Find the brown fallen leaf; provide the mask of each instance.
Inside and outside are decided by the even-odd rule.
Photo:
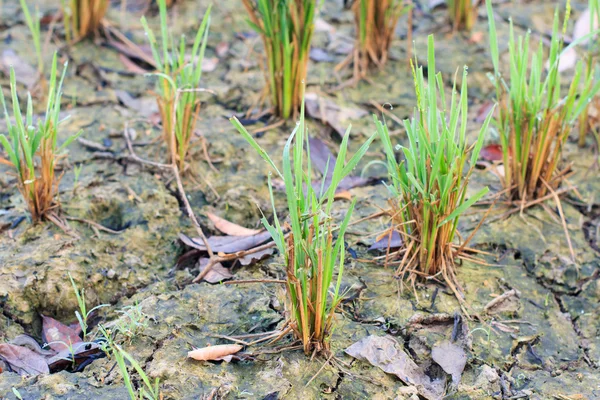
[[[196,349],[188,352],[188,358],[190,358],[201,361],[216,361],[223,360],[227,362],[231,361],[231,356],[239,352],[243,347],[242,345],[234,344],[228,344],[222,345],[209,346],[202,348]]]
[[[9,369],[21,375],[33,376],[41,374],[49,374],[49,368],[45,358],[39,354],[25,347],[15,345],[7,343],[2,343],[0,346],[0,360],[2,360]]]
[[[503,152],[501,144],[490,144],[485,146],[481,149],[479,157],[483,160],[488,161],[498,161],[503,160]]]
[[[246,266],[254,264],[259,261],[263,260],[269,257],[274,253],[275,249],[273,248],[267,248],[267,249],[246,255],[237,259],[242,266]]]
[[[389,247],[391,249],[398,248],[402,245],[403,241],[399,233],[394,229],[390,237],[389,231],[383,233],[376,238],[376,242],[371,245],[368,250],[370,251],[375,250],[384,250]]]
[[[445,341],[433,347],[431,355],[433,360],[447,373],[452,376],[453,385],[457,386],[460,382],[462,373],[466,365],[467,359],[467,355],[462,347],[454,343],[447,341]]]
[[[83,341],[78,334],[78,332],[58,321],[50,317],[42,315],[43,324],[42,329],[42,338],[52,350],[59,352],[69,348],[69,346]]]
[[[226,220],[213,214],[214,213],[207,212],[207,216],[213,223],[216,229],[227,235],[234,236],[248,236],[255,235],[261,232],[263,230],[252,229],[246,228]]]
[[[370,335],[355,343],[344,351],[351,356],[360,360],[366,360],[371,364],[382,369],[384,372],[395,375],[407,385],[415,385],[420,395],[429,400],[438,400],[442,398],[445,392],[446,380],[444,376],[439,379],[432,379],[426,374],[424,369],[416,364],[404,351],[392,336],[380,336]]]
[[[209,283],[219,283],[225,280],[230,279],[234,276],[227,267],[226,269],[221,263],[218,263],[213,265],[212,269],[205,275],[203,280]],[[202,258],[198,260],[197,265],[199,268],[199,272],[202,272],[210,260],[207,258]]]
[[[270,240],[271,238],[270,234],[267,230],[252,236],[213,236],[207,239],[212,250],[217,253],[233,253],[250,249],[258,246]],[[195,248],[199,250],[206,251],[206,247],[200,238],[191,238],[181,233],[179,237],[182,242],[190,247]]]

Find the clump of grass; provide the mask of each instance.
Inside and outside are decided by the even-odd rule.
[[[410,6],[406,4],[404,0],[356,0],[352,7],[355,18],[355,24],[358,38],[354,54],[354,72],[355,78],[362,78],[366,76],[370,66],[383,67],[388,58],[388,54],[399,18],[409,10]]]
[[[475,5],[474,7],[472,0],[448,0],[447,4],[450,18],[454,30],[471,30],[476,21],[477,15],[477,10]]]
[[[93,33],[97,33],[101,22],[105,15],[109,5],[109,0],[61,0],[61,4],[63,13],[63,21],[65,32],[67,42],[76,41],[85,38]]]
[[[489,22],[490,44],[494,69],[494,81],[496,88],[496,97],[499,107],[496,122],[502,144],[504,169],[503,184],[509,200],[520,203],[521,209],[534,200],[554,195],[555,191],[569,174],[571,169],[569,165],[562,164],[562,150],[578,117],[586,108],[590,100],[600,90],[600,81],[594,84],[592,74],[585,76],[582,63],[578,62],[567,92],[563,95],[561,89],[561,75],[558,64],[563,41],[559,26],[558,9],[555,14],[548,60],[548,71],[544,72],[544,46],[541,40],[536,50],[530,44],[530,33],[516,39],[511,20],[510,27],[509,52],[510,60],[507,78],[501,74],[496,30],[491,2],[487,0],[487,9]],[[563,26],[563,34],[568,16],[568,11]]]
[[[331,183],[325,188],[325,175],[321,184],[313,186],[308,136],[304,118],[304,107],[301,106],[299,122],[287,141],[283,151],[283,168],[281,173],[272,160],[235,117],[232,122],[247,141],[276,172],[284,182],[285,186],[289,216],[289,224],[283,224],[275,209],[270,174],[268,181],[274,213],[274,223],[270,224],[264,217],[261,222],[270,233],[285,261],[287,277],[287,299],[286,308],[290,326],[296,338],[302,341],[305,354],[327,352],[329,349],[329,339],[333,329],[334,313],[344,295],[339,292],[345,259],[344,235],[349,223],[355,202],[352,203],[341,225],[336,226],[331,216],[335,192],[341,180],[351,172],[365,153],[374,137],[370,138],[347,163],[345,161],[350,127],[344,137],[331,177]],[[334,288],[332,284],[337,269],[337,279]]]
[[[66,62],[59,81],[57,83],[57,57],[55,53],[52,63],[45,116],[34,123],[32,98],[28,93],[25,118],[23,118],[18,97],[14,69],[10,69],[10,83],[13,109],[14,125],[9,115],[4,97],[0,89],[0,102],[3,106],[8,136],[0,135],[0,142],[8,155],[8,162],[15,168],[17,175],[17,185],[27,204],[34,223],[46,218],[51,218],[59,204],[57,197],[59,184],[62,174],[57,176],[55,170],[58,161],[64,156],[63,150],[80,135],[82,131],[69,137],[60,147],[57,142],[59,125],[63,122],[59,118],[62,93],[62,86],[66,71]]]
[[[262,38],[266,54],[265,78],[268,83],[268,89],[276,115],[285,119],[297,114],[302,100],[302,83],[306,76],[310,49],[314,28],[314,14],[317,0],[242,0],[249,15],[249,24]]]
[[[586,136],[590,130],[595,134],[600,151],[600,134],[596,131],[597,127],[593,126],[590,126],[589,115],[589,103],[580,115],[579,120],[579,138],[578,143],[579,147],[584,147],[586,142]],[[586,78],[589,79],[595,73],[594,62],[600,53],[600,48],[596,33],[592,37],[587,40],[586,63]],[[588,0],[589,19],[589,24],[590,30],[594,30],[594,28],[600,20],[600,0]]]
[[[186,157],[200,108],[200,101],[198,97],[199,85],[202,74],[202,62],[204,57],[209,29],[211,6],[207,10],[197,31],[191,53],[186,54],[186,45],[185,36],[181,36],[179,41],[175,41],[168,31],[167,24],[167,8],[165,0],[158,0],[161,32],[161,49],[159,50],[155,35],[148,25],[144,16],[141,21],[148,39],[157,68],[156,76],[158,80],[156,97],[162,122],[163,136],[169,150],[169,156],[174,153],[177,159],[171,162],[177,162],[180,170],[184,169]]]
[[[398,276],[407,276],[413,287],[417,277],[432,277],[441,275],[461,301],[460,286],[456,278],[454,261],[456,257],[468,258],[466,247],[470,237],[461,244],[455,243],[458,222],[461,215],[487,192],[485,188],[467,198],[468,185],[491,118],[491,112],[481,128],[476,143],[470,146],[466,139],[468,108],[467,85],[467,69],[463,71],[461,89],[457,92],[455,82],[450,100],[450,109],[448,113],[442,75],[435,72],[434,38],[431,34],[428,39],[427,77],[423,71],[423,66],[413,67],[417,104],[413,118],[404,121],[409,143],[396,148],[392,145],[386,123],[374,118],[378,132],[385,149],[391,183],[388,187],[393,196],[392,207],[394,228],[401,234],[404,242],[401,261],[397,271]],[[404,159],[398,163],[396,158],[396,149],[401,150]]]

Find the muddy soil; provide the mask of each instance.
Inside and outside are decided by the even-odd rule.
[[[164,399],[228,398],[280,399],[392,399],[417,398],[416,389],[366,362],[350,358],[343,350],[368,335],[390,335],[432,376],[445,375],[432,359],[432,349],[456,335],[459,305],[449,289],[433,281],[422,282],[413,290],[393,278],[393,269],[365,261],[381,254],[366,251],[386,225],[384,218],[361,222],[350,229],[345,240],[356,255],[346,266],[344,284],[351,293],[337,317],[338,326],[331,341],[338,367],[305,356],[300,350],[276,352],[266,345],[254,360],[211,363],[185,360],[188,349],[227,342],[214,336],[267,332],[283,325],[283,291],[275,284],[223,285],[191,284],[198,268],[176,269],[175,262],[184,251],[177,234],[196,236],[170,175],[131,160],[123,138],[125,123],[134,137],[136,153],[147,159],[163,163],[166,151],[156,120],[152,78],[132,72],[106,40],[99,38],[66,49],[58,39],[48,42],[46,57],[56,48],[69,65],[64,102],[65,115],[71,115],[61,133],[62,139],[82,128],[84,140],[71,146],[60,187],[62,208],[79,237],[75,239],[50,223],[31,226],[23,201],[6,166],[0,165],[0,342],[6,342],[23,332],[41,340],[41,314],[69,323],[75,322],[76,301],[67,274],[86,290],[87,305],[112,304],[99,313],[97,320],[110,323],[120,318],[116,310],[139,303],[146,317],[146,327],[124,345],[152,378],[159,377]],[[461,342],[467,352],[467,365],[458,384],[447,383],[448,399],[533,398],[600,399],[600,241],[600,181],[591,142],[586,149],[576,148],[574,134],[563,154],[576,173],[570,180],[582,197],[569,193],[562,203],[576,260],[571,260],[562,224],[549,212],[557,208],[553,201],[507,218],[498,218],[507,209],[497,208],[474,237],[473,245],[484,252],[487,266],[464,262],[458,273],[471,314],[481,319],[461,318]],[[258,228],[261,212],[270,213],[265,164],[233,129],[227,118],[243,115],[260,100],[264,79],[258,62],[263,46],[246,25],[239,1],[223,0],[214,5],[203,84],[215,94],[205,94],[184,182],[189,199],[208,235],[220,235],[206,216],[207,211],[249,228]],[[331,73],[352,47],[352,15],[339,0],[326,0],[319,14],[306,88],[345,110],[333,120],[310,119],[311,132],[335,149],[341,137],[335,128],[353,123],[351,147],[354,151],[374,129],[367,114],[378,112],[372,103],[393,105],[392,114],[401,120],[411,114],[415,98],[406,60],[406,19],[401,20],[387,66],[356,86],[334,90],[351,72]],[[477,116],[492,98],[485,12],[480,8],[478,23],[471,34],[451,33],[443,6],[430,11],[420,4],[415,11],[415,48],[424,62],[427,34],[435,33],[438,65],[449,86],[456,69],[468,64],[471,136],[478,130]],[[97,360],[81,372],[23,378],[8,372],[0,374],[0,398],[14,399],[13,386],[26,399],[125,399],[129,397],[113,360]],[[531,29],[536,40],[550,32],[554,2],[536,1],[497,4],[499,43],[506,43],[508,19],[512,16],[519,34]],[[0,1],[0,53],[12,52],[24,63],[36,65],[31,39],[17,0]],[[129,0],[125,10],[115,1],[106,17],[135,43],[145,44],[139,19],[141,3]],[[354,219],[365,217],[386,206],[388,193],[382,184],[351,189],[351,195],[358,200]],[[172,9],[174,33],[192,33],[207,5],[202,1],[181,0]],[[285,278],[279,255],[248,267],[232,266],[235,279]],[[279,162],[283,145],[294,123],[257,134],[259,143]],[[501,183],[488,171],[475,171],[472,192],[487,184],[493,193],[501,190]],[[465,237],[478,223],[483,208],[463,219],[461,231]],[[359,170],[371,160],[385,160],[377,140]],[[38,0],[39,12],[50,15],[57,10],[56,1]],[[406,139],[399,123],[387,117],[398,143]],[[514,294],[493,308],[483,309],[491,300],[512,290]],[[375,163],[363,173],[375,178],[384,176],[381,166]],[[334,214],[341,219],[350,203],[339,200]],[[80,220],[89,220],[119,233],[108,233]],[[586,6],[581,2],[572,3],[575,19]],[[146,12],[151,25],[157,27],[156,9]],[[284,210],[283,193],[276,193],[278,209]],[[7,74],[0,73],[2,88],[8,87]],[[206,142],[212,168],[201,146]],[[488,143],[498,142],[494,132],[489,133]],[[262,128],[265,121],[258,121],[248,128]],[[82,167],[76,178],[74,166]]]

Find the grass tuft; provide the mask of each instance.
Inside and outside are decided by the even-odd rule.
[[[268,89],[276,115],[285,119],[298,114],[302,100],[302,88],[306,75],[310,49],[314,28],[314,16],[317,0],[242,0],[249,16],[248,23],[262,38],[266,55],[265,79],[268,83]]]
[[[185,50],[186,42],[183,34],[177,42],[168,31],[167,14],[167,6],[165,0],[158,0],[160,18],[161,38],[161,47],[159,48],[155,35],[148,25],[144,16],[140,19],[147,36],[157,68],[156,75],[158,79],[156,97],[162,121],[163,137],[169,148],[169,155],[172,154],[172,143],[175,143],[175,152],[179,169],[183,171],[187,154],[200,108],[200,101],[198,97],[198,92],[202,71],[202,62],[204,57],[209,29],[211,6],[207,10],[197,31],[191,53],[187,55]],[[174,132],[175,138],[174,142],[170,139]]]
[[[101,22],[105,15],[110,3],[109,0],[61,0],[61,5],[63,13],[63,21],[65,32],[67,42],[76,41],[84,38],[94,33],[97,33]]]
[[[280,253],[285,258],[287,279],[287,300],[286,308],[288,320],[296,338],[301,340],[306,354],[328,352],[330,335],[333,329],[334,313],[343,297],[340,288],[345,258],[344,235],[349,223],[355,202],[351,204],[341,225],[337,226],[333,221],[332,212],[335,192],[341,180],[353,170],[367,150],[375,135],[370,138],[347,163],[345,162],[349,137],[350,127],[345,134],[341,144],[337,160],[332,170],[331,181],[327,187],[325,175],[320,185],[313,185],[308,136],[304,116],[304,107],[302,104],[299,122],[287,141],[283,151],[283,169],[279,170],[269,156],[246,130],[236,117],[232,118],[232,123],[249,143],[284,181],[289,215],[289,223],[283,223],[275,208],[270,174],[268,181],[274,213],[274,223],[270,224],[265,217],[261,222],[270,233]],[[336,270],[338,276],[333,286]]]
[[[410,5],[407,5],[404,0],[356,0],[352,7],[355,17],[355,22],[357,34],[357,47],[355,50],[355,77],[362,78],[366,76],[370,66],[383,67],[387,61],[389,49],[394,37],[396,26],[400,17],[410,10]]]
[[[442,276],[460,300],[460,286],[456,279],[454,259],[464,255],[469,238],[461,245],[454,244],[460,216],[487,192],[487,188],[468,196],[468,184],[481,148],[491,119],[491,112],[480,129],[476,143],[469,145],[466,138],[468,109],[467,84],[467,68],[463,71],[461,88],[457,93],[456,80],[449,101],[451,110],[447,110],[442,75],[435,72],[434,38],[431,34],[428,39],[427,77],[422,66],[413,67],[417,104],[413,118],[403,121],[409,141],[408,146],[393,147],[386,123],[374,117],[375,123],[386,153],[389,174],[391,183],[388,187],[393,196],[392,205],[394,228],[401,234],[404,244],[402,260],[397,271],[398,276],[407,276],[413,287],[417,277]],[[400,150],[404,159],[398,163],[395,150]]]
[[[599,150],[600,148],[600,132],[598,132],[598,126],[591,123],[589,116],[590,105],[588,104],[583,112],[579,115],[579,138],[578,143],[579,147],[584,147],[586,142],[586,137],[590,131],[594,134]],[[598,32],[595,32],[592,37],[587,39],[587,45],[585,66],[586,68],[585,74],[587,79],[594,75],[595,69],[594,70],[595,61],[600,54],[600,45],[598,39]],[[589,22],[590,30],[594,30],[600,20],[600,0],[588,0]],[[598,103],[598,98],[596,98],[596,103]]]
[[[82,131],[70,137],[59,147],[57,141],[57,131],[61,122],[59,118],[62,93],[62,86],[66,71],[66,62],[59,81],[57,81],[57,54],[53,56],[45,117],[34,122],[32,98],[28,93],[26,114],[22,113],[18,97],[14,69],[10,69],[10,82],[14,123],[9,116],[4,96],[0,89],[0,102],[3,108],[9,137],[0,134],[0,142],[8,155],[8,162],[16,170],[18,187],[26,202],[34,222],[38,222],[48,216],[58,207],[58,186],[62,175],[56,176],[55,171],[56,165],[60,158],[64,157],[63,150],[80,135]]]
[[[563,32],[560,31],[558,8],[555,12],[553,28],[546,72],[544,65],[544,46],[541,41],[536,48],[531,45],[529,32],[523,37],[515,38],[512,20],[510,26],[508,75],[504,76],[500,70],[500,64],[497,37],[491,1],[487,0],[487,9],[489,22],[490,44],[494,69],[494,81],[496,88],[496,98],[499,105],[496,123],[502,144],[504,172],[503,184],[510,201],[518,202],[523,206],[554,192],[571,171],[570,165],[562,165],[562,150],[577,119],[584,111],[591,99],[600,90],[600,82],[593,83],[593,74],[584,74],[582,62],[578,62],[566,93],[562,95],[559,62],[568,11],[563,26]],[[577,45],[576,41],[569,46]]]
[[[450,19],[454,30],[471,30],[477,19],[477,10],[475,5],[474,7],[472,0],[448,0],[448,7]]]

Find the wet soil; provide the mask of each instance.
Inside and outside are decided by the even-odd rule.
[[[84,41],[59,53],[70,62],[63,109],[72,117],[63,125],[62,139],[82,128],[86,142],[72,144],[60,188],[61,206],[67,216],[95,222],[120,233],[114,235],[82,222],[68,222],[80,237],[76,239],[48,223],[32,226],[12,175],[0,165],[0,343],[24,333],[41,338],[41,313],[68,323],[75,322],[76,301],[67,274],[86,290],[87,305],[110,304],[98,317],[110,323],[120,316],[114,311],[139,302],[147,319],[146,327],[125,345],[152,378],[159,377],[165,399],[229,398],[272,399],[282,398],[393,399],[415,398],[414,392],[395,377],[365,362],[354,361],[342,350],[368,335],[393,335],[419,365],[431,365],[431,348],[453,336],[455,314],[461,310],[450,290],[432,281],[420,283],[414,291],[393,278],[393,269],[365,261],[376,255],[367,251],[375,233],[386,228],[385,219],[368,220],[350,228],[346,240],[357,255],[346,266],[344,284],[352,290],[339,315],[331,349],[346,367],[323,366],[324,360],[307,358],[300,350],[264,353],[251,360],[228,363],[204,363],[185,359],[190,348],[226,342],[213,336],[266,332],[283,325],[283,291],[274,284],[230,285],[190,284],[198,270],[174,268],[183,249],[177,238],[180,232],[195,236],[171,176],[129,160],[122,134],[126,121],[140,157],[164,162],[166,150],[157,128],[151,78],[130,72],[115,50],[101,39]],[[468,361],[459,386],[448,386],[448,398],[464,399],[545,398],[600,399],[600,239],[600,182],[591,145],[580,150],[572,140],[566,145],[564,156],[576,172],[570,180],[582,197],[569,193],[562,202],[576,260],[571,260],[562,225],[548,212],[557,206],[551,202],[504,219],[496,218],[506,210],[499,206],[476,234],[472,245],[485,252],[489,267],[463,262],[458,274],[472,314],[482,319],[463,319]],[[191,204],[209,234],[220,234],[205,216],[208,211],[249,228],[258,228],[261,212],[270,213],[265,164],[233,129],[227,117],[243,114],[259,100],[264,80],[258,60],[262,50],[259,40],[248,29],[238,1],[228,0],[215,3],[206,58],[213,64],[205,69],[203,85],[215,93],[205,95],[184,181]],[[356,149],[373,130],[369,116],[351,120],[357,109],[377,113],[372,103],[393,105],[392,114],[401,119],[411,115],[415,99],[405,59],[406,20],[401,21],[387,66],[356,86],[333,91],[351,72],[331,73],[352,47],[352,15],[339,1],[327,0],[319,13],[307,89],[351,110],[335,121],[310,120],[311,133],[335,148],[341,137],[331,126],[353,124],[351,148]],[[477,115],[491,98],[486,20],[483,8],[472,34],[450,33],[444,9],[426,10],[420,5],[415,14],[415,48],[423,61],[427,34],[435,32],[438,66],[449,85],[456,69],[468,64],[471,136],[478,129]],[[15,386],[25,399],[122,399],[129,398],[118,371],[109,359],[100,359],[80,373],[66,372],[26,379],[11,373],[0,374],[0,398],[14,399],[11,388]],[[498,4],[500,43],[506,43],[508,18],[512,16],[519,32],[531,29],[536,40],[550,32],[553,6],[544,1]],[[1,4],[0,49],[13,51],[25,62],[35,65],[30,36],[17,0],[4,0]],[[137,44],[145,43],[139,19],[139,4],[131,0],[125,13],[114,3],[107,17]],[[386,207],[388,194],[383,184],[351,189],[357,201],[355,220]],[[174,33],[192,33],[206,5],[184,0],[173,6]],[[284,278],[280,257],[276,256],[252,266],[232,268],[237,279]],[[282,147],[292,127],[292,123],[258,134],[258,141],[279,163]],[[471,190],[488,185],[493,193],[501,190],[500,182],[488,171],[476,171]],[[462,219],[461,232],[467,236],[482,216],[483,208]],[[487,312],[483,308],[493,299],[514,289],[517,295]],[[373,160],[385,160],[376,141],[360,168]],[[412,319],[444,314],[448,318],[414,327]],[[37,2],[42,13],[54,13],[57,4],[47,0]],[[399,124],[387,118],[398,142],[406,140]],[[375,164],[363,172],[368,176],[384,176],[380,165]],[[341,219],[349,204],[338,200],[335,215]],[[214,169],[207,162],[200,141],[205,140]],[[573,4],[575,19],[585,6],[580,1]],[[157,16],[152,8],[147,12],[151,25],[156,26]],[[276,193],[278,209],[284,210],[283,193]],[[51,40],[46,55],[62,44]],[[7,76],[0,74],[1,87],[7,88]],[[76,180],[74,166],[83,168]],[[492,131],[487,142],[498,141]],[[262,128],[260,120],[249,128]]]

